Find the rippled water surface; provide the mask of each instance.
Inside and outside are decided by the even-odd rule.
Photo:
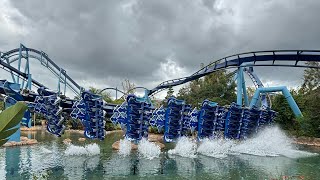
[[[166,149],[159,154],[158,148],[153,144],[149,144],[146,141],[139,145],[137,153],[128,151],[128,144],[122,141],[122,148],[121,153],[112,150],[111,145],[123,136],[119,133],[108,134],[104,141],[93,141],[79,142],[78,139],[84,135],[75,133],[66,133],[62,138],[58,138],[43,131],[39,131],[23,135],[38,139],[40,143],[33,146],[26,146],[0,149],[0,179],[73,179],[122,179],[126,178],[135,179],[281,179],[285,178],[298,179],[319,179],[320,175],[320,149],[314,149],[303,147],[297,148],[291,145],[291,141],[276,128],[266,131],[256,138],[242,143],[225,141],[212,141],[206,140],[199,144],[189,139],[181,139],[176,146],[173,144],[167,144]],[[72,145],[64,145],[62,140],[69,137],[72,141]]]

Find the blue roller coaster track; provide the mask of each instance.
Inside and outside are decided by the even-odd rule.
[[[21,85],[23,86],[24,82],[29,80],[28,88],[30,89],[30,81],[34,85],[38,87],[46,87],[46,86],[37,81],[32,79],[29,67],[30,67],[29,60],[33,59],[37,60],[53,74],[58,78],[58,86],[60,86],[60,83],[65,84],[64,93],[65,93],[67,85],[75,94],[80,94],[84,89],[70,77],[64,69],[60,67],[53,61],[49,57],[45,52],[37,50],[32,48],[28,48],[20,43],[20,47],[0,54],[1,60],[1,66],[11,72],[13,82],[19,84],[19,79],[21,78],[24,80]],[[25,67],[24,71],[20,69],[22,64],[23,59],[25,59]],[[12,64],[17,61],[18,63],[16,68]],[[59,92],[61,87],[58,87]]]
[[[291,67],[316,68],[320,68],[317,66],[311,66],[304,63],[307,62],[320,62],[320,51],[316,50],[275,50],[271,51],[260,51],[237,54],[225,57],[215,61],[204,67],[200,69],[200,70],[189,76],[181,78],[165,81],[161,83],[156,87],[149,91],[149,95],[156,93],[160,90],[172,87],[186,83],[200,78],[216,71],[221,70],[250,66],[268,66]],[[301,62],[304,64],[297,64]]]
[[[117,88],[103,88],[100,93],[106,90],[116,90],[116,99],[118,91],[126,97],[122,105],[116,105],[104,102],[100,96],[87,91],[72,79],[63,68],[59,66],[44,52],[20,44],[20,47],[6,52],[0,52],[0,66],[11,74],[12,82],[5,80],[0,80],[0,94],[6,96],[4,100],[7,107],[18,101],[26,101],[29,107],[21,124],[30,126],[30,114],[34,112],[43,114],[48,121],[47,128],[50,133],[60,136],[66,128],[65,123],[69,118],[80,119],[85,128],[85,137],[92,139],[105,139],[104,128],[105,124],[104,117],[109,117],[113,123],[121,125],[126,132],[126,136],[129,140],[138,141],[143,137],[147,137],[148,126],[150,125],[164,131],[166,142],[172,142],[179,137],[188,135],[190,131],[198,131],[198,139],[223,137],[233,139],[245,139],[263,127],[271,123],[277,114],[269,108],[265,93],[280,91],[284,94],[296,116],[302,116],[301,112],[288,90],[285,86],[265,88],[253,70],[253,66],[272,66],[289,67],[320,68],[316,66],[311,66],[305,62],[320,62],[320,51],[314,50],[286,50],[262,51],[243,53],[226,57],[213,62],[189,76],[163,82],[156,87],[150,90],[143,87],[136,87],[128,92],[138,88],[145,90],[145,97],[139,97],[122,91]],[[222,70],[236,68],[237,94],[237,102],[227,106],[221,106],[209,100],[204,101],[200,109],[193,108],[184,101],[169,97],[168,106],[154,109],[149,96],[157,93],[164,89],[180,85],[205,76],[216,71]],[[57,77],[58,81],[57,91],[48,90],[46,86],[32,77],[29,64],[30,59],[35,59]],[[248,99],[243,72],[248,74],[257,89],[250,104]],[[76,100],[65,97],[67,87],[80,98]],[[16,134],[11,140],[18,141],[20,134]],[[38,88],[36,93],[31,91],[31,86]],[[258,103],[261,98],[262,108],[258,108]]]

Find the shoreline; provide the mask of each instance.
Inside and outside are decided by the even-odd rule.
[[[22,132],[23,131],[33,131],[46,130],[46,127],[44,126],[38,125],[36,126],[32,126],[31,128],[23,127],[20,128]],[[84,134],[84,130],[76,129],[66,129],[65,132],[70,133],[75,133]],[[122,132],[122,130],[114,130],[110,131],[106,131],[106,135],[118,132]]]
[[[300,136],[302,137],[290,137],[293,141],[292,143],[294,144],[303,145],[320,147],[320,138],[310,137]],[[30,128],[25,127],[21,127],[21,131],[33,131],[46,130],[46,128],[45,126],[37,125],[39,126],[34,126]],[[84,130],[80,130],[68,129],[64,131],[67,133],[75,133],[84,134]],[[113,130],[111,131],[106,131],[106,135],[114,133],[124,132],[121,130]],[[151,139],[157,139],[158,138],[153,136],[161,135],[162,137],[162,134],[159,134],[149,133],[149,137],[151,134]],[[152,140],[154,141],[156,140]]]
[[[299,137],[293,137],[292,140],[293,138],[293,143],[295,144],[302,145],[313,146],[320,147],[320,138],[310,137],[306,137],[303,136]]]

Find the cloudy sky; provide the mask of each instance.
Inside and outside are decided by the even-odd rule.
[[[228,55],[248,51],[279,49],[320,49],[320,22],[319,17],[320,1],[316,0],[237,0],[229,1],[223,0],[116,0],[100,1],[72,0],[22,0],[16,1],[0,0],[0,51],[4,52],[18,47],[20,42],[29,47],[42,50],[48,54],[50,58],[66,70],[69,75],[85,88],[92,86],[99,88],[120,86],[123,80],[128,79],[137,85],[152,88],[163,81],[189,75],[199,69],[201,63],[207,64],[212,61]],[[302,81],[303,69],[293,68],[269,68],[256,68],[256,71],[266,86],[285,85],[292,87],[298,86]],[[51,74],[35,62],[31,68],[33,76],[50,87],[56,88],[56,83],[53,79]],[[9,77],[6,73],[0,72],[1,78]]]

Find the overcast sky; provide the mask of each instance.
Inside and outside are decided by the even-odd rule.
[[[121,87],[121,83],[125,78],[139,86],[143,86],[151,89],[163,81],[189,75],[199,69],[201,63],[207,64],[212,61],[228,55],[248,51],[279,49],[320,49],[320,21],[319,17],[320,1],[316,0],[235,0],[229,1],[223,0],[116,0],[96,0],[22,0],[16,1],[0,0],[0,51],[7,51],[18,47],[20,42],[29,47],[42,50],[60,66],[64,68],[73,79],[86,88],[93,86],[97,88],[112,87]],[[285,85],[292,87],[300,85],[302,81],[303,69],[293,68],[281,68],[269,67],[267,68],[256,68],[256,72],[266,86]],[[31,66],[33,76],[50,87],[56,88],[56,84],[49,72],[36,63]],[[0,71],[1,78],[6,78],[7,74]]]

